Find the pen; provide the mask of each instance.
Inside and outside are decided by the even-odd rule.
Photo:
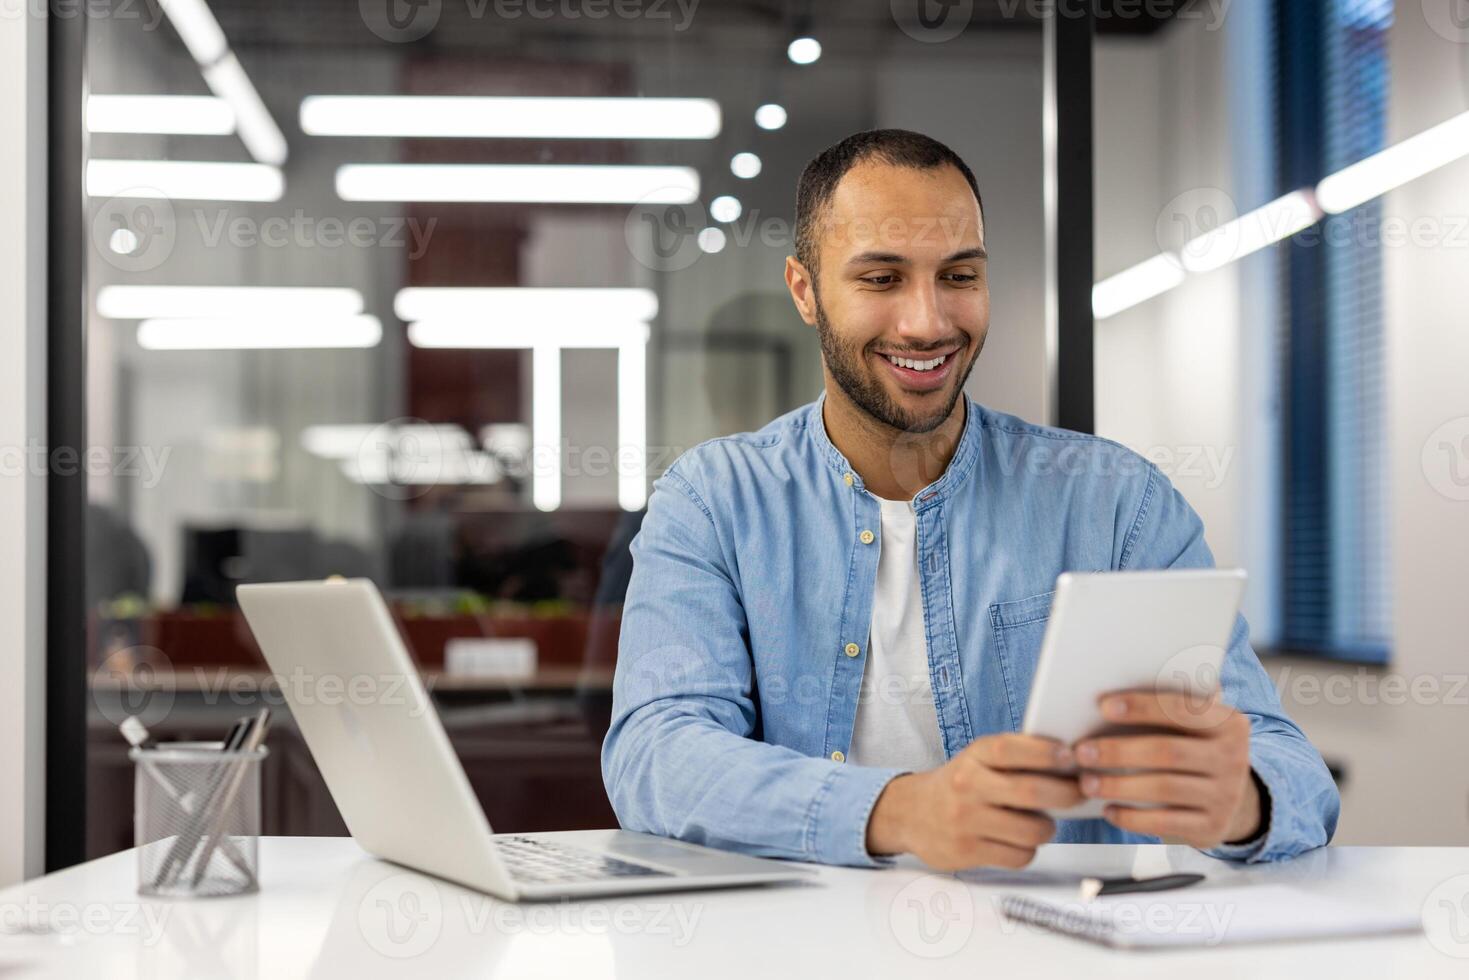
[[[225,776],[225,769],[219,768],[212,773],[207,787],[203,792],[199,805],[189,817],[186,827],[175,839],[164,861],[155,875],[154,887],[159,888],[169,881],[175,866],[182,860],[186,862],[197,846],[209,806]],[[221,751],[230,752],[237,750],[248,731],[251,719],[240,719],[233,725],[222,743]]]
[[[216,817],[207,837],[202,839],[203,846],[201,855],[196,862],[190,887],[197,887],[205,874],[214,851],[221,841],[228,824],[230,808],[240,789],[249,761],[242,760],[235,762],[229,777],[229,781],[218,804],[214,808]],[[244,753],[253,753],[263,742],[270,715],[270,708],[261,708],[253,723],[241,749]]]
[[[162,771],[144,756],[140,756],[138,763],[164,790],[186,814],[192,813],[188,800],[190,793],[176,785],[172,777]],[[118,726],[124,737],[136,749],[150,751],[158,748],[158,742],[137,716],[129,716]],[[253,879],[253,872],[232,842],[226,841],[223,846],[226,857],[246,878]],[[237,732],[245,723],[241,719],[226,737],[226,744],[237,738]]]
[[[1206,879],[1203,874],[1189,873],[1179,873],[1148,878],[1121,877],[1117,878],[1084,878],[1081,883],[1080,896],[1082,901],[1088,901],[1100,895],[1159,891],[1180,888],[1195,884]]]

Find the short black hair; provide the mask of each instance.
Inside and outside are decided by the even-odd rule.
[[[879,129],[856,133],[823,151],[807,164],[798,181],[795,224],[795,249],[797,258],[815,277],[817,269],[817,233],[819,222],[842,178],[859,163],[874,160],[894,166],[923,170],[952,166],[962,174],[973,191],[983,220],[983,205],[976,178],[962,158],[946,145],[926,135],[902,129]]]

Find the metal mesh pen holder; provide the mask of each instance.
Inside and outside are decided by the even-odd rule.
[[[260,830],[261,764],[268,753],[264,745],[252,751],[222,751],[218,742],[178,742],[130,751],[129,755],[135,764],[135,841],[138,851],[139,893],[145,895],[193,897],[237,895],[258,890],[258,841]]]

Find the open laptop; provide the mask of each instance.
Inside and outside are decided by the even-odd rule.
[[[237,599],[351,834],[364,849],[378,857],[506,899],[546,899],[718,887],[802,879],[814,872],[792,864],[745,856],[639,833],[617,830],[494,835],[382,597],[370,580],[239,585]]]

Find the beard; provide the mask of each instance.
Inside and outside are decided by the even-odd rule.
[[[816,326],[823,356],[829,372],[846,395],[862,410],[879,423],[899,432],[921,434],[933,431],[951,416],[977,358],[977,353],[956,377],[942,407],[920,413],[907,411],[891,397],[882,382],[871,371],[865,358],[865,349],[843,342],[833,330],[817,293],[815,297]],[[953,356],[964,353],[962,349]]]

